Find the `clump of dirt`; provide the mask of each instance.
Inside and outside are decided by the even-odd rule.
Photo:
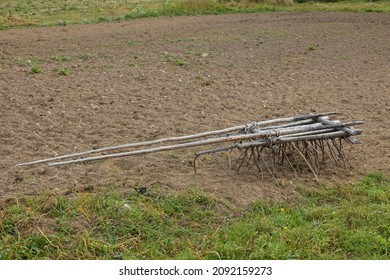
[[[180,190],[195,185],[208,193],[212,193],[237,205],[244,205],[258,199],[290,199],[302,185],[315,187],[310,172],[297,179],[293,175],[279,178],[279,186],[270,178],[261,180],[248,171],[234,173],[234,178],[226,173],[208,156],[199,161],[199,173],[195,175],[191,163],[194,150],[178,151],[54,168],[42,165],[29,168],[14,167],[17,163],[101,147],[177,135],[189,134],[272,118],[305,114],[309,112],[339,111],[345,114],[341,118],[367,121],[359,142],[349,154],[354,168],[347,171],[342,169],[322,174],[320,178],[325,182],[338,183],[353,180],[374,170],[390,175],[390,71],[390,22],[387,14],[313,13],[270,13],[142,19],[123,22],[0,31],[0,195],[5,198],[20,193],[33,195],[41,191],[66,192],[94,187],[94,191],[113,186],[124,189],[158,184],[164,191]]]

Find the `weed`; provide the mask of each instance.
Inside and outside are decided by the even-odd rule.
[[[171,55],[167,54],[165,54],[165,60],[168,62],[172,62],[173,61],[173,57]]]
[[[175,65],[180,66],[184,66],[188,64],[188,63],[182,60],[176,59],[178,60],[174,60],[173,63]]]
[[[18,66],[29,66],[33,65],[34,66],[39,65],[42,61],[42,59],[37,57],[31,57],[27,58],[19,58],[15,59],[12,63]]]
[[[135,41],[130,41],[132,40],[128,41],[127,40],[127,45],[132,46],[136,45],[139,43]]]
[[[32,60],[30,59],[25,59],[19,58],[15,60],[14,63],[19,66],[28,66],[32,65]]]
[[[189,51],[185,52],[190,55],[199,56],[202,54],[199,52]]]
[[[168,62],[172,63],[173,65],[180,66],[185,66],[189,64],[185,61],[180,59],[175,58],[172,56],[168,54],[165,55],[165,60]]]
[[[85,61],[91,58],[92,56],[92,55],[88,53],[85,53],[80,55],[79,54],[78,58],[84,61]]]
[[[317,50],[317,46],[313,45],[310,45],[307,49],[308,51],[312,51]]]
[[[125,64],[130,67],[134,68],[138,68],[138,64],[137,64],[133,62],[126,62]]]
[[[70,74],[70,72],[68,68],[57,68],[56,70],[55,68],[56,73],[61,76],[69,76]]]
[[[67,56],[62,56],[52,55],[54,56],[50,56],[50,59],[54,61],[61,62],[65,62],[70,61],[74,58]]]
[[[215,83],[213,82],[215,81],[209,80],[207,80],[200,76],[196,76],[195,79],[201,81],[201,84],[204,86],[209,86]],[[208,77],[210,77],[209,75]]]
[[[209,86],[213,84],[214,82],[210,80],[206,80],[202,82],[202,85],[207,86]]]
[[[30,69],[29,73],[31,74],[35,74],[40,73],[42,72],[40,67],[38,66],[34,66]]]

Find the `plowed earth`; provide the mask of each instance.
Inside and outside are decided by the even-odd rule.
[[[338,111],[344,113],[338,118],[344,120],[365,120],[364,133],[359,137],[360,143],[347,151],[353,168],[335,167],[320,175],[320,181],[335,184],[354,180],[372,171],[380,171],[390,176],[390,14],[317,13],[262,13],[211,16],[173,17],[134,20],[125,22],[43,28],[15,29],[0,32],[0,197],[7,198],[20,193],[34,195],[41,191],[67,194],[75,191],[97,191],[114,187],[126,192],[138,186],[148,187],[158,185],[163,191],[173,192],[194,186],[237,205],[244,205],[258,199],[293,199],[298,187],[316,188],[311,172],[304,173],[298,178],[292,173],[280,174],[277,184],[269,175],[261,181],[250,168],[228,174],[209,156],[199,159],[197,175],[191,165],[195,149],[169,152],[60,167],[35,166],[27,168],[14,167],[18,163],[63,154],[131,142],[206,131],[272,118],[301,115],[310,112]],[[34,65],[40,67],[41,73],[29,74]]]

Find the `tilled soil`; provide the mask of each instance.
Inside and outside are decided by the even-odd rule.
[[[272,178],[259,179],[251,170],[227,173],[210,157],[203,157],[198,164],[198,174],[194,174],[191,163],[195,149],[116,159],[85,164],[60,167],[34,166],[29,168],[15,167],[17,163],[106,146],[212,130],[276,117],[301,115],[310,112],[338,111],[344,114],[338,118],[345,120],[365,120],[363,135],[359,136],[360,144],[352,147],[348,154],[353,168],[346,170],[338,166],[321,175],[319,180],[332,184],[356,180],[371,171],[379,171],[390,176],[390,14],[316,13],[260,13],[210,16],[174,17],[135,20],[124,22],[42,28],[14,29],[0,32],[0,197],[11,197],[20,193],[34,195],[42,191],[66,194],[76,191],[96,191],[113,187],[126,191],[141,186],[158,186],[164,191],[170,192],[195,187],[237,205],[245,205],[257,199],[292,199],[299,187],[317,187],[309,171],[297,179],[293,174],[277,177],[278,186]],[[42,73],[30,74],[30,69],[36,64]]]

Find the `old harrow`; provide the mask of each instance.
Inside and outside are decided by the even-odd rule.
[[[299,173],[300,167],[304,165],[317,177],[326,160],[336,164],[341,163],[346,167],[350,164],[345,152],[345,143],[354,144],[358,142],[353,136],[359,135],[362,131],[353,127],[364,123],[360,121],[342,122],[331,118],[340,114],[335,112],[319,113],[299,116],[274,119],[257,122],[252,122],[242,125],[194,134],[120,145],[105,147],[87,151],[48,158],[17,164],[17,166],[25,166],[46,163],[50,166],[60,166],[94,161],[99,160],[147,154],[180,149],[186,149],[194,147],[209,146],[207,150],[196,152],[194,161],[192,163],[196,173],[196,161],[200,156],[225,152],[229,153],[234,150],[239,150],[239,155],[235,162],[235,169],[239,170],[243,165],[253,167],[263,176],[264,170],[274,176],[276,166],[286,166],[291,168],[294,172]]]

